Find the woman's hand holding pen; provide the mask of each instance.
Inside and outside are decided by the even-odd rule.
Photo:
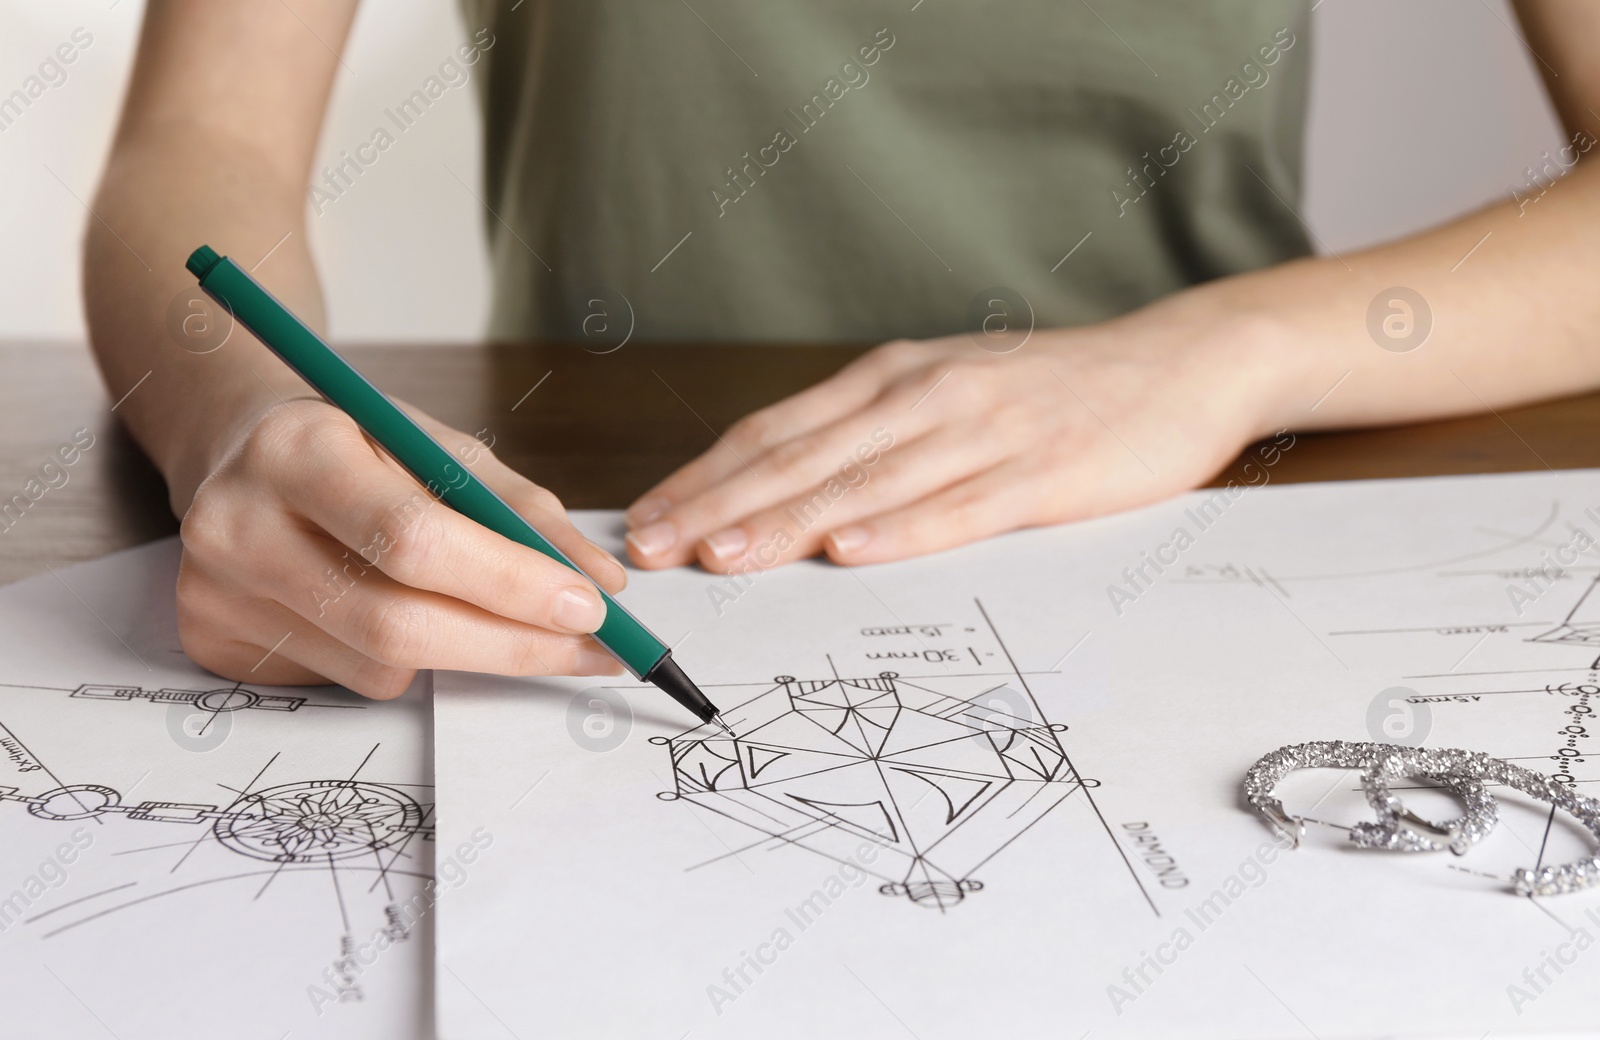
[[[399,695],[421,668],[452,668],[506,674],[614,675],[622,669],[587,636],[604,619],[604,609],[590,582],[558,562],[492,532],[437,501],[365,437],[348,416],[318,399],[275,400],[249,421],[195,491],[182,525],[183,552],[178,584],[179,641],[192,660],[228,678],[280,685],[329,681],[378,699]],[[513,472],[473,438],[411,411],[427,430],[611,593],[626,584],[622,566],[574,529],[555,496]]]

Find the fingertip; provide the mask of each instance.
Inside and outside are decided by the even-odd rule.
[[[631,529],[647,525],[664,516],[671,507],[671,502],[662,495],[647,494],[636,501],[627,509],[624,518],[626,524]]]
[[[836,563],[845,564],[861,562],[866,550],[874,540],[874,532],[865,525],[850,525],[831,532],[825,537],[825,552],[829,559]]]
[[[655,565],[650,558],[641,553],[631,542],[627,542],[624,547],[629,560],[636,567],[646,570],[654,569]]]
[[[656,521],[628,533],[625,539],[631,558],[642,567],[661,567],[670,562],[670,553],[677,544],[678,536],[676,529],[670,521]]]
[[[650,571],[670,568],[674,563],[669,559],[652,557],[642,553],[629,542],[628,549],[628,557],[633,566],[641,570]]]
[[[558,592],[552,615],[553,623],[572,634],[587,634],[596,631],[605,621],[607,608],[601,596],[592,588],[574,585]]]
[[[383,666],[371,669],[366,673],[356,678],[355,685],[346,687],[366,698],[379,701],[387,701],[397,699],[410,689],[417,675],[416,669]]]
[[[706,536],[701,542],[699,555],[703,558],[707,552],[718,564],[727,565],[742,557],[748,549],[750,542],[748,534],[740,527],[730,527]]]
[[[703,539],[696,545],[694,556],[696,562],[706,571],[718,574],[726,574],[749,567],[748,560],[742,552],[738,553],[727,552],[720,555],[709,539]]]
[[[596,565],[589,573],[606,591],[614,594],[621,591],[627,586],[628,580],[627,570],[624,564],[612,554],[591,540],[584,539],[596,556]]]
[[[620,562],[611,560],[599,575],[594,575],[598,584],[608,593],[614,595],[623,591],[628,586],[628,575],[626,570]]]

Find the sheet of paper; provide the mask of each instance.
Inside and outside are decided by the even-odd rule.
[[[0,588],[0,1034],[7,1037],[312,1038],[403,1038],[431,1036],[433,804],[426,682],[395,702],[373,703],[336,688],[279,688],[223,681],[188,662],[178,647],[173,602],[178,546],[173,539]]]
[[[1240,780],[1257,757],[1283,744],[1327,738],[1477,748],[1598,791],[1593,715],[1600,702],[1600,474],[1587,472],[1205,491],[1137,513],[1012,536],[918,561],[850,570],[812,562],[729,580],[692,570],[636,575],[622,599],[664,637],[733,723],[736,740],[699,726],[661,693],[628,680],[510,680],[441,672],[436,678],[436,758],[444,849],[474,854],[473,874],[441,914],[437,993],[445,1038],[611,1035],[675,1037],[917,1036],[1288,1037],[1547,1035],[1600,1020],[1600,890],[1529,901],[1486,875],[1588,854],[1594,843],[1569,820],[1502,789],[1503,822],[1466,857],[1356,851],[1338,828],[1312,826],[1306,848],[1285,852],[1260,818],[1241,807]],[[1369,818],[1354,774],[1319,770],[1291,776],[1280,789],[1290,808],[1331,824]],[[1425,816],[1452,817],[1451,800],[1414,782],[1399,790]],[[583,517],[596,539],[617,545],[617,516]]]

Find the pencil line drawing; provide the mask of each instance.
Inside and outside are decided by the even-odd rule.
[[[353,780],[324,780],[284,784],[241,796],[228,806],[148,800],[137,804],[123,804],[117,790],[94,783],[66,784],[30,797],[11,787],[0,788],[0,801],[22,802],[33,817],[58,821],[80,821],[117,813],[131,820],[198,825],[209,824],[219,845],[243,856],[281,863],[325,862],[367,855],[393,846],[414,835],[431,840],[432,828],[424,825],[424,809],[408,795],[386,785]]]
[[[144,699],[152,703],[189,704],[208,712],[221,713],[251,709],[293,712],[308,702],[305,697],[260,694],[240,687],[206,690],[185,690],[165,688],[150,691],[137,686],[93,685],[86,684],[80,686],[68,695],[72,697],[130,702],[139,699]]]
[[[124,841],[134,830],[110,829],[111,857],[132,856],[116,885],[41,910],[44,891],[0,893],[0,932],[18,924],[39,926],[43,940],[169,896],[210,892],[214,885],[244,885],[253,901],[293,874],[318,874],[327,877],[341,934],[351,934],[352,918],[383,912],[386,922],[409,890],[431,878],[412,847],[415,841],[432,842],[435,832],[431,785],[361,777],[383,742],[358,752],[352,747],[350,762],[336,779],[297,779],[292,774],[263,782],[275,768],[282,774],[281,751],[272,753],[244,785],[214,784],[230,792],[226,800],[126,799],[116,787],[64,774],[58,751],[41,753],[49,735],[21,735],[15,718],[0,721],[0,811],[13,802],[28,814],[6,824],[16,828],[25,820],[98,826],[121,821],[171,825],[171,837],[150,845]],[[283,717],[302,708],[343,706],[302,697],[260,693],[237,685],[220,689],[143,688],[137,685],[87,684],[72,687],[2,685],[94,703],[146,703],[207,713],[213,718],[251,709]],[[191,788],[201,777],[185,771],[179,780]],[[362,878],[358,886],[340,885],[341,875]],[[216,763],[231,770],[239,764],[223,757]],[[240,872],[237,856],[256,863]]]
[[[665,801],[686,800],[765,835],[755,845],[773,842],[849,863],[864,841],[883,850],[870,868],[855,865],[880,882],[879,892],[945,912],[984,887],[974,873],[1087,783],[1074,772],[1058,735],[1067,728],[1005,711],[971,698],[955,697],[886,670],[875,677],[806,679],[777,675],[774,685],[739,707],[733,736],[707,726],[652,740],[670,750],[674,788],[657,795]]]
[[[1596,585],[1600,585],[1600,573],[1587,585],[1562,622],[1555,628],[1531,638],[1528,642],[1576,644],[1600,648],[1600,596],[1594,595]],[[1590,667],[1600,670],[1600,656]]]

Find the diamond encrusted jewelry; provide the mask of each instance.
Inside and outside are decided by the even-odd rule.
[[[1350,839],[1362,847],[1414,852],[1464,849],[1490,832],[1497,818],[1494,802],[1476,776],[1459,774],[1430,760],[1404,774],[1432,778],[1459,797],[1467,807],[1466,815],[1439,825],[1410,813],[1384,789],[1382,803],[1372,802],[1381,815],[1378,824],[1359,824],[1350,830]],[[1297,769],[1329,767],[1370,771],[1374,762],[1389,753],[1417,750],[1393,745],[1365,742],[1317,741],[1283,747],[1262,757],[1246,774],[1244,788],[1245,800],[1297,849],[1304,837],[1305,818],[1289,815],[1272,791],[1283,778]]]
[[[1498,820],[1498,804],[1487,789],[1490,784],[1503,785],[1570,813],[1600,842],[1600,800],[1584,796],[1545,775],[1478,752],[1358,742],[1324,741],[1285,746],[1262,757],[1247,773],[1244,785],[1245,801],[1298,847],[1304,835],[1304,818],[1289,815],[1272,791],[1287,773],[1303,768],[1329,767],[1361,770],[1364,790],[1379,820],[1350,827],[1350,840],[1362,847],[1412,852],[1449,849],[1459,855],[1488,834]],[[1600,857],[1600,852],[1567,864],[1518,869],[1506,880],[1520,896],[1551,896],[1600,886]],[[1462,817],[1439,825],[1414,815],[1390,789],[1390,782],[1407,776],[1433,779],[1462,800],[1468,810]]]
[[[1379,820],[1356,824],[1351,831],[1351,840],[1360,847],[1407,851],[1436,851],[1446,848],[1460,856],[1492,830],[1498,819],[1498,805],[1481,780],[1493,760],[1485,754],[1456,749],[1439,749],[1373,744],[1374,753],[1362,775],[1363,788]],[[1465,816],[1445,824],[1433,823],[1407,810],[1400,799],[1389,791],[1390,780],[1407,777],[1422,777],[1440,782],[1466,804]]]
[[[1489,758],[1484,774],[1484,780],[1503,784],[1539,800],[1547,802],[1571,814],[1600,842],[1600,801],[1577,793],[1565,785],[1533,771],[1498,759]],[[1600,884],[1600,853],[1559,866],[1546,866],[1533,870],[1519,867],[1510,878],[1516,894],[1526,896],[1546,896],[1581,890]]]

